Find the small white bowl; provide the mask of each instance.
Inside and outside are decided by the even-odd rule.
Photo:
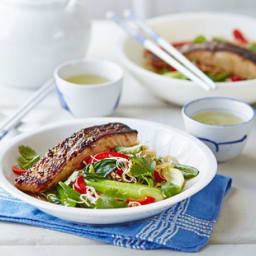
[[[234,82],[218,82],[216,91],[207,91],[198,86],[192,81],[172,78],[155,73],[145,68],[145,62],[143,52],[143,46],[130,36],[123,34],[120,38],[116,47],[118,56],[123,65],[139,80],[140,84],[157,96],[169,102],[181,105],[188,103],[189,101],[204,97],[228,97],[231,95],[235,98],[242,100],[248,103],[252,103],[256,102],[256,79]],[[233,29],[238,28],[252,41],[256,41],[256,18],[236,14],[222,13],[206,12],[204,13],[180,13],[156,17],[149,20],[148,24],[164,38],[170,42],[174,42],[190,40],[199,35],[204,35],[209,38],[216,37],[222,37],[233,40],[232,33]]]
[[[63,108],[68,111],[76,117],[82,118],[87,117],[96,117],[109,115],[113,110],[117,108],[121,97],[123,80],[123,70],[116,64],[110,61],[95,59],[79,59],[66,62],[63,64],[57,67],[54,73],[58,95]],[[92,74],[101,76],[109,79],[109,82],[93,85],[87,85],[83,86],[72,83],[65,80],[69,77],[83,74]]]
[[[18,136],[1,144],[0,157],[0,186],[14,196],[38,208],[47,213],[66,220],[76,222],[98,224],[106,224],[126,222],[146,218],[157,214],[170,207],[174,204],[190,197],[202,189],[214,178],[217,168],[216,160],[209,148],[197,139],[190,135],[180,130],[161,124],[137,119],[119,118],[90,118],[88,119],[75,120],[60,124],[49,125],[35,131]],[[200,172],[198,176],[187,181],[181,193],[162,201],[138,207],[113,209],[87,209],[61,206],[40,200],[17,189],[14,185],[15,176],[11,168],[13,164],[17,161],[19,145],[29,145],[39,153],[43,154],[50,148],[69,136],[74,132],[86,127],[110,122],[121,122],[137,130],[140,142],[147,145],[159,155],[171,155],[177,158],[182,163],[197,167]]]
[[[187,131],[201,140],[206,143],[215,155],[217,160],[220,162],[229,160],[239,155],[246,142],[247,139],[254,122],[255,112],[253,108],[249,105],[239,100],[233,98],[219,97],[214,97],[206,98],[208,97],[195,100],[190,102],[183,107],[182,112],[183,117],[185,125]],[[225,111],[233,113],[238,116],[244,121],[242,123],[231,125],[212,125],[199,122],[191,118],[193,116],[202,111]]]

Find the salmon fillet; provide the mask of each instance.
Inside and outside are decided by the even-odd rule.
[[[253,52],[243,47],[233,44],[226,42],[222,42],[212,41],[198,44],[192,44],[185,45],[179,49],[186,57],[192,61],[196,61],[199,65],[200,69],[205,72],[218,73],[227,72],[241,77],[247,79],[256,79],[256,54]]]
[[[56,146],[48,150],[44,157],[25,173],[15,179],[15,186],[21,190],[26,192],[37,193],[41,193],[55,186],[58,182],[66,179],[71,175],[74,170],[80,169],[84,166],[83,161],[87,161],[91,155],[105,151],[109,151],[115,148],[115,146],[133,146],[138,144],[137,135],[137,131],[121,123],[111,123],[107,124],[85,128],[75,133]]]
[[[191,61],[195,61],[200,69],[205,72],[209,72],[215,74],[226,72],[239,76],[245,79],[256,79],[256,53],[253,52],[243,47],[227,42],[209,41],[202,43],[189,43],[177,48],[177,49]],[[170,66],[168,64],[156,56],[151,52],[145,49],[145,60],[147,65],[157,72],[168,68]]]

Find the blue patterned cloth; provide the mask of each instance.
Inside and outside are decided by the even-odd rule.
[[[173,206],[169,209],[156,216],[132,223],[109,225],[94,225],[70,223],[44,213],[30,205],[11,196],[4,191],[0,189],[0,220],[5,221],[21,223],[69,233],[80,236],[112,244],[119,246],[137,249],[153,249],[162,248],[190,252],[194,252],[205,246],[208,242],[211,233],[220,211],[224,197],[231,186],[231,179],[221,175],[217,175],[209,185],[195,195]]]

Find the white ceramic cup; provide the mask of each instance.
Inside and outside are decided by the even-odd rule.
[[[246,142],[251,129],[254,123],[255,112],[253,108],[248,104],[236,99],[223,97],[210,97],[208,98],[203,98],[196,100],[190,102],[183,107],[182,112],[183,117],[185,126],[188,132],[195,136],[207,144],[212,151],[215,155],[217,160],[220,162],[229,160],[239,155]],[[194,115],[202,111],[225,111],[230,112],[241,118],[243,122],[238,124],[221,126],[223,125],[212,125],[199,122],[192,119]]]
[[[76,117],[82,118],[89,117],[96,117],[109,115],[118,106],[121,97],[123,80],[123,70],[116,64],[110,61],[95,59],[80,59],[67,62],[57,67],[54,73],[58,95],[63,108],[68,111]],[[64,80],[70,77],[82,74],[89,74],[98,75],[109,79],[109,81],[105,83],[93,85],[79,85]]]

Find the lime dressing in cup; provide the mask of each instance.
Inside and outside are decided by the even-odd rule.
[[[66,81],[71,83],[83,86],[88,86],[93,85],[106,83],[110,81],[108,78],[99,75],[91,74],[80,74],[76,75],[69,77],[65,79]]]
[[[199,122],[212,125],[223,125],[223,126],[227,125],[231,125],[238,124],[243,122],[243,119],[240,117],[230,112],[222,111],[202,111],[192,116],[192,119]]]
[[[182,112],[185,127],[187,131],[201,140],[212,150],[216,158],[219,162],[226,161],[234,158],[239,155],[247,140],[254,123],[255,117],[255,110],[248,104],[234,98],[220,97],[207,97],[206,98],[202,98],[190,102],[183,107]]]
[[[79,59],[77,60],[72,60],[64,63],[57,67],[54,74],[58,95],[63,108],[69,112],[74,116],[80,118],[105,116],[111,114],[118,106],[121,98],[123,79],[123,70],[116,64],[107,60],[95,59]],[[99,77],[106,79],[101,79],[99,84]],[[81,83],[87,85],[82,87]],[[96,81],[95,83],[95,77],[97,77]]]

